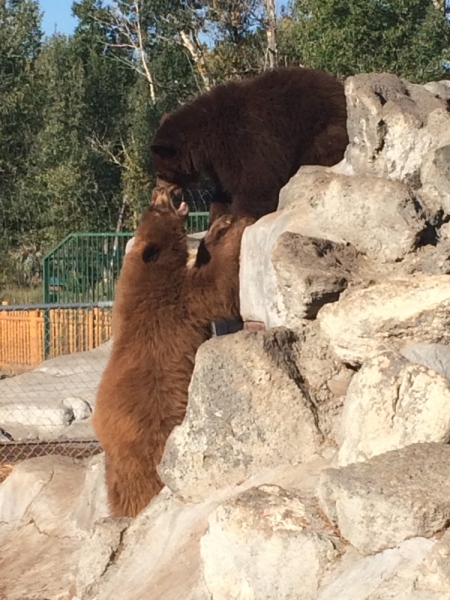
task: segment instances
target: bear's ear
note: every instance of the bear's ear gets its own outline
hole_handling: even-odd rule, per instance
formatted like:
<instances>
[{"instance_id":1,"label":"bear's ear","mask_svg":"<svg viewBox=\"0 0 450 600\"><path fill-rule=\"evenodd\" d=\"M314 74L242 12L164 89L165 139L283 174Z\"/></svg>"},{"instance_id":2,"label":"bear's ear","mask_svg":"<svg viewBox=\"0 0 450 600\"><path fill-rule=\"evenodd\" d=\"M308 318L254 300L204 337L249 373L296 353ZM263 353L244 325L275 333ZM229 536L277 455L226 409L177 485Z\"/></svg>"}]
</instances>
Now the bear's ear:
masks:
<instances>
[{"instance_id":1,"label":"bear's ear","mask_svg":"<svg viewBox=\"0 0 450 600\"><path fill-rule=\"evenodd\" d=\"M206 246L204 239L202 239L198 247L195 264L194 267L199 268L209 263L211 259L211 255Z\"/></svg>"},{"instance_id":2,"label":"bear's ear","mask_svg":"<svg viewBox=\"0 0 450 600\"><path fill-rule=\"evenodd\" d=\"M145 248L142 254L142 259L144 263L154 262L158 259L161 252L161 248L155 244L148 244Z\"/></svg>"},{"instance_id":3,"label":"bear's ear","mask_svg":"<svg viewBox=\"0 0 450 600\"><path fill-rule=\"evenodd\" d=\"M175 157L177 150L171 146L156 145L152 145L151 147L151 151L159 156L164 159L171 158Z\"/></svg>"}]
</instances>

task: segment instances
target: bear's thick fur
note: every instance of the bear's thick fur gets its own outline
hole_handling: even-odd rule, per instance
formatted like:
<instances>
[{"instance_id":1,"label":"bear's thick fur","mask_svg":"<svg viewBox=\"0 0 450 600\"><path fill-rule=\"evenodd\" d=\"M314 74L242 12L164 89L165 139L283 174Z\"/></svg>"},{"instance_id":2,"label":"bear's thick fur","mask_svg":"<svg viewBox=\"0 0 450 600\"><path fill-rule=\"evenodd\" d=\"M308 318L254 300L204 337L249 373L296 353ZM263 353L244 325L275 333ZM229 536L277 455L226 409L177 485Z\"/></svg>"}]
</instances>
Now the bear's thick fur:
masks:
<instances>
[{"instance_id":1,"label":"bear's thick fur","mask_svg":"<svg viewBox=\"0 0 450 600\"><path fill-rule=\"evenodd\" d=\"M298 67L286 67L268 71L256 77L223 84L200 96L192 102L163 117L151 145L154 170L160 180L185 188L194 183L200 173L206 173L216 184L215 202L224 204L222 208L212 206L211 223L217 213L229 212L226 205L232 201L234 215L247 215L257 218L277 209L279 191L302 165L334 165L342 159L348 142L346 100L343 85L334 78L322 72Z\"/></svg>"},{"instance_id":2,"label":"bear's thick fur","mask_svg":"<svg viewBox=\"0 0 450 600\"><path fill-rule=\"evenodd\" d=\"M210 336L210 321L239 315L238 283L240 244L243 231L249 220L245 219L232 223L231 217L225 216L215 222L204 241L210 256L209 262L201 268L187 267L188 251L183 212L174 208L167 189L155 189L150 207L144 212L137 230L134 243L125 257L117 288L113 311L113 344L112 353L99 386L93 418L94 428L106 455L106 475L111 516L136 516L163 487L156 468L161 459L167 438L174 427L182 422L186 410L188 390L197 349Z\"/></svg>"}]
</instances>

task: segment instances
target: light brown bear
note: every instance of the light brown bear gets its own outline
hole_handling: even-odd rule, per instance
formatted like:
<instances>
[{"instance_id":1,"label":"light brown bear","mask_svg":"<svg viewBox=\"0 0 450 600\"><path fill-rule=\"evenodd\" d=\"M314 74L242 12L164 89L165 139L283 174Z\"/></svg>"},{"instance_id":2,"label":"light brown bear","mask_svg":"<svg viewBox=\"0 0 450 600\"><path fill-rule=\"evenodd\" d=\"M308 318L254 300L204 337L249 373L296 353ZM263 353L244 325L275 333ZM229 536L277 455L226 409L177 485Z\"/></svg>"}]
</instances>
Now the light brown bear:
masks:
<instances>
[{"instance_id":1,"label":"light brown bear","mask_svg":"<svg viewBox=\"0 0 450 600\"><path fill-rule=\"evenodd\" d=\"M204 243L210 256L208 263L199 268L187 268L187 235L183 224L188 210L184 202L176 211L166 188L155 188L150 205L141 218L133 245L125 257L117 288L113 311L113 344L112 353L99 386L93 420L94 428L106 455L106 476L111 516L136 516L163 487L156 468L162 457L166 441L173 428L182 422L186 411L188 391L197 349L209 336L210 322L239 315L238 273L241 236L250 219L242 219L233 223L229 215L218 219L208 233Z\"/></svg>"}]
</instances>

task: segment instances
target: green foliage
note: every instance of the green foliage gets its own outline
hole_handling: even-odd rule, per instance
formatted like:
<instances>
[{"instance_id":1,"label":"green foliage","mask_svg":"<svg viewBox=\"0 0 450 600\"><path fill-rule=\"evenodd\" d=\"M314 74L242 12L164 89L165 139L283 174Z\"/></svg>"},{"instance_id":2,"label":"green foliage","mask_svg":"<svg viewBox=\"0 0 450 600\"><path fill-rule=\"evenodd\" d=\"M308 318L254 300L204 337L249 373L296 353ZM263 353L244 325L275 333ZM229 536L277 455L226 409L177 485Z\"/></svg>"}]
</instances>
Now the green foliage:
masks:
<instances>
[{"instance_id":1,"label":"green foliage","mask_svg":"<svg viewBox=\"0 0 450 600\"><path fill-rule=\"evenodd\" d=\"M154 183L149 145L163 113L171 111L217 83L258 73L267 67L267 42L264 3L259 0L75 0L72 11L79 22L72 36L54 35L44 39L38 0L0 0L0 285L39 285L39 270L42 256L70 232L134 229ZM448 77L442 62L450 59L449 23L435 0L295 0L277 23L280 64L299 64L322 69L342 77L361 71L388 70L417 82ZM204 211L207 193L191 199Z\"/></svg>"},{"instance_id":2,"label":"green foliage","mask_svg":"<svg viewBox=\"0 0 450 600\"><path fill-rule=\"evenodd\" d=\"M444 60L450 60L450 28L443 10L439 10L433 0L295 0L292 17L281 20L280 35L281 51L289 62L297 62L313 68L318 68L342 77L361 72L383 71L395 73L412 81L423 82L445 77Z\"/></svg>"}]
</instances>

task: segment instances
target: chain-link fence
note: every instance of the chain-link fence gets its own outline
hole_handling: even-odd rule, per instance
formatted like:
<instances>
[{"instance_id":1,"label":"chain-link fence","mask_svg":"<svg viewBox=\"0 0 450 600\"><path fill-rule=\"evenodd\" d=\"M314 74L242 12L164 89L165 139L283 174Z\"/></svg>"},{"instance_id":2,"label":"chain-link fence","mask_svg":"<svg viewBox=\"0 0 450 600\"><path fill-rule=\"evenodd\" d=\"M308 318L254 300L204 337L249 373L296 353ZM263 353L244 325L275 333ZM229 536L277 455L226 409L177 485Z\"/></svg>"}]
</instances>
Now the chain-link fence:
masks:
<instances>
[{"instance_id":1,"label":"chain-link fence","mask_svg":"<svg viewBox=\"0 0 450 600\"><path fill-rule=\"evenodd\" d=\"M112 301L94 304L82 303L77 304L0 307L0 478L7 473L10 465L27 458L51 454L65 455L80 458L92 455L100 451L91 423L96 390L108 359L110 349Z\"/></svg>"},{"instance_id":2,"label":"chain-link fence","mask_svg":"<svg viewBox=\"0 0 450 600\"><path fill-rule=\"evenodd\" d=\"M127 244L133 234L71 234L44 258L44 304L0 306L0 482L9 473L11 466L24 459L52 454L83 458L101 451L91 424L97 386L109 356L111 341L112 300ZM189 234L204 231L208 224L208 212L190 214L187 230ZM188 235L189 247L194 251L198 244L197 235Z\"/></svg>"}]
</instances>

